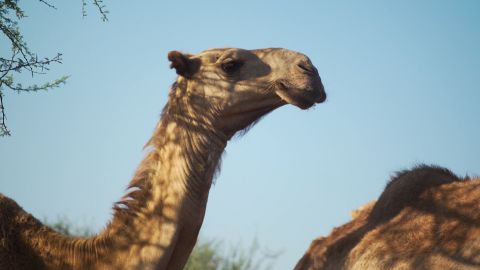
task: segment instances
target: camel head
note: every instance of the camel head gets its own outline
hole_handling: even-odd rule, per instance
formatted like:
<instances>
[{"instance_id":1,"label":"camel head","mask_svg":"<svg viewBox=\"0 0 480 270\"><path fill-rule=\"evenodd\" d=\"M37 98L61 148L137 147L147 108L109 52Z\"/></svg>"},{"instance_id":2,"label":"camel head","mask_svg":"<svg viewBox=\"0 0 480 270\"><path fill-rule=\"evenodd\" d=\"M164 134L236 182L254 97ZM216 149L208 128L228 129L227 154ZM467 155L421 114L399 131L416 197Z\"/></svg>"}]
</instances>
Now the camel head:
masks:
<instances>
[{"instance_id":1,"label":"camel head","mask_svg":"<svg viewBox=\"0 0 480 270\"><path fill-rule=\"evenodd\" d=\"M308 57L303 54L286 49L274 48L251 50L232 48L206 50L196 55L185 54L175 51L169 52L168 57L171 62L171 68L174 68L179 76L175 85L182 85L172 94L178 97L195 97L208 104L208 109L216 114L213 125L230 137L238 131L244 129L274 109L286 104L292 104L302 109L310 108L315 104L325 101L326 94L317 70Z\"/></svg>"}]
</instances>

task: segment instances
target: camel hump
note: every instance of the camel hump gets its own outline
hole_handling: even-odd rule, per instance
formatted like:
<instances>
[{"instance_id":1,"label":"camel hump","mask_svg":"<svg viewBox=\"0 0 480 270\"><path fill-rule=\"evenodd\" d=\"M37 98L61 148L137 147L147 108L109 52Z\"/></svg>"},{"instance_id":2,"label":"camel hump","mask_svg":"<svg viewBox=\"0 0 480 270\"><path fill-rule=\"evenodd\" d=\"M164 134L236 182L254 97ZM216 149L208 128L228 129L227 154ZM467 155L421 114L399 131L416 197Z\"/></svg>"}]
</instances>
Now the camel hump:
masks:
<instances>
[{"instance_id":1,"label":"camel hump","mask_svg":"<svg viewBox=\"0 0 480 270\"><path fill-rule=\"evenodd\" d=\"M1 193L0 194L0 229L4 229L11 225L11 222L13 222L18 213L23 211L23 209L12 199L8 197ZM0 235L0 240L2 237L2 235Z\"/></svg>"},{"instance_id":2,"label":"camel hump","mask_svg":"<svg viewBox=\"0 0 480 270\"><path fill-rule=\"evenodd\" d=\"M393 176L374 206L369 218L369 222L374 224L387 221L398 214L402 209L408 206L413 206L417 204L422 193L427 190L442 185L463 180L446 168L432 165L419 165L411 169L398 172L395 176Z\"/></svg>"},{"instance_id":3,"label":"camel hump","mask_svg":"<svg viewBox=\"0 0 480 270\"><path fill-rule=\"evenodd\" d=\"M14 200L8 197L1 193L0 194L0 214L3 212L9 212L13 210L20 209L22 209Z\"/></svg>"},{"instance_id":4,"label":"camel hump","mask_svg":"<svg viewBox=\"0 0 480 270\"><path fill-rule=\"evenodd\" d=\"M24 217L29 216L19 204L14 200L8 197L1 193L0 194L0 230L13 229L8 226L16 227L18 221L18 217ZM2 237L1 232L0 234L0 240ZM23 220L25 219L20 219Z\"/></svg>"}]
</instances>

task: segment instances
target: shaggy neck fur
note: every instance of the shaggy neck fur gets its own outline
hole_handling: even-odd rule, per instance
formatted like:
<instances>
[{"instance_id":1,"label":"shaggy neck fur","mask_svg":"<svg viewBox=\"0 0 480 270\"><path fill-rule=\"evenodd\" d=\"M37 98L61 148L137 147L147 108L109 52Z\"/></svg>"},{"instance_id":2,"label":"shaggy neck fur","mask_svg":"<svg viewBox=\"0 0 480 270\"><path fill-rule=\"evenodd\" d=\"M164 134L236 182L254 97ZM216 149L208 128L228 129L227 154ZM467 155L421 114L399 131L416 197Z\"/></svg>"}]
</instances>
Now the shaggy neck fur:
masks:
<instances>
[{"instance_id":1,"label":"shaggy neck fur","mask_svg":"<svg viewBox=\"0 0 480 270\"><path fill-rule=\"evenodd\" d=\"M104 231L91 239L71 238L61 235L40 224L36 219L22 211L17 213L17 221L30 228L19 232L22 241L30 242L24 246L32 246L32 252L38 260L34 268L30 265L28 269L147 269L182 269L196 241L204 216L209 190L220 159L228 139L224 134L214 128L215 110L210 107L205 107L200 97L177 94L183 90L174 84L168 103L163 112L162 117L151 139L147 144L149 151L137 170L126 195L115 206L114 218Z\"/></svg>"}]
</instances>

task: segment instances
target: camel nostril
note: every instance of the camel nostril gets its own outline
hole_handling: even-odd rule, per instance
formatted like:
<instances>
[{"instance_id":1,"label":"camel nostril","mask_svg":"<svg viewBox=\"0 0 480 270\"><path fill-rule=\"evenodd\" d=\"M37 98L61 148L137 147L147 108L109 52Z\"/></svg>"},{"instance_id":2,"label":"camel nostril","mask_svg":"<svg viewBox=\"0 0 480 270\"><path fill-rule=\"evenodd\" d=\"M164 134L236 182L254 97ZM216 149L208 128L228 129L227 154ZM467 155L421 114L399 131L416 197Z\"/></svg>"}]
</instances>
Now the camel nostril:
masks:
<instances>
[{"instance_id":1,"label":"camel nostril","mask_svg":"<svg viewBox=\"0 0 480 270\"><path fill-rule=\"evenodd\" d=\"M308 63L304 62L301 62L297 64L297 68L298 67L303 71L309 74L317 74L317 72L316 68L312 65Z\"/></svg>"},{"instance_id":2,"label":"camel nostril","mask_svg":"<svg viewBox=\"0 0 480 270\"><path fill-rule=\"evenodd\" d=\"M298 67L303 70L307 72L311 72L311 70L307 68L307 67L304 63L301 63L297 64Z\"/></svg>"}]
</instances>

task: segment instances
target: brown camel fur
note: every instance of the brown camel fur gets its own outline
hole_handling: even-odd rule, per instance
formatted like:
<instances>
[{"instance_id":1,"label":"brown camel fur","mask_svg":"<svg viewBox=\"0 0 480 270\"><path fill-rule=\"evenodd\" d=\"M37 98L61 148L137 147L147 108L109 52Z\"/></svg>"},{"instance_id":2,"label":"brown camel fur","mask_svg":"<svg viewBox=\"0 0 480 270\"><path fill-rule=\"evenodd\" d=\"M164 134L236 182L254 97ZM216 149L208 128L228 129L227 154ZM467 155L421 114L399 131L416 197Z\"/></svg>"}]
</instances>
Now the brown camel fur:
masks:
<instances>
[{"instance_id":1,"label":"brown camel fur","mask_svg":"<svg viewBox=\"0 0 480 270\"><path fill-rule=\"evenodd\" d=\"M472 179L460 179L448 170L439 167L419 166L412 170L400 172L388 185L376 203L371 203L355 213L353 220L333 230L329 236L315 239L306 253L297 264L294 270L347 269L396 269L456 269L461 270L480 269L480 178Z\"/></svg>"},{"instance_id":2,"label":"brown camel fur","mask_svg":"<svg viewBox=\"0 0 480 270\"><path fill-rule=\"evenodd\" d=\"M182 269L195 243L204 217L209 190L222 153L229 139L236 133L250 126L266 114L283 105L289 103L305 109L325 100L326 96L317 70L305 55L284 49L243 50L239 49L211 49L196 55L188 55L175 51L169 53L168 57L179 76L171 89L168 102L152 137L147 144L148 153L138 168L125 195L114 207L114 217L104 230L94 237L84 238L67 237L52 230L27 213L11 199L0 194L0 269L31 270L77 270L118 269L139 270Z\"/></svg>"}]
</instances>

